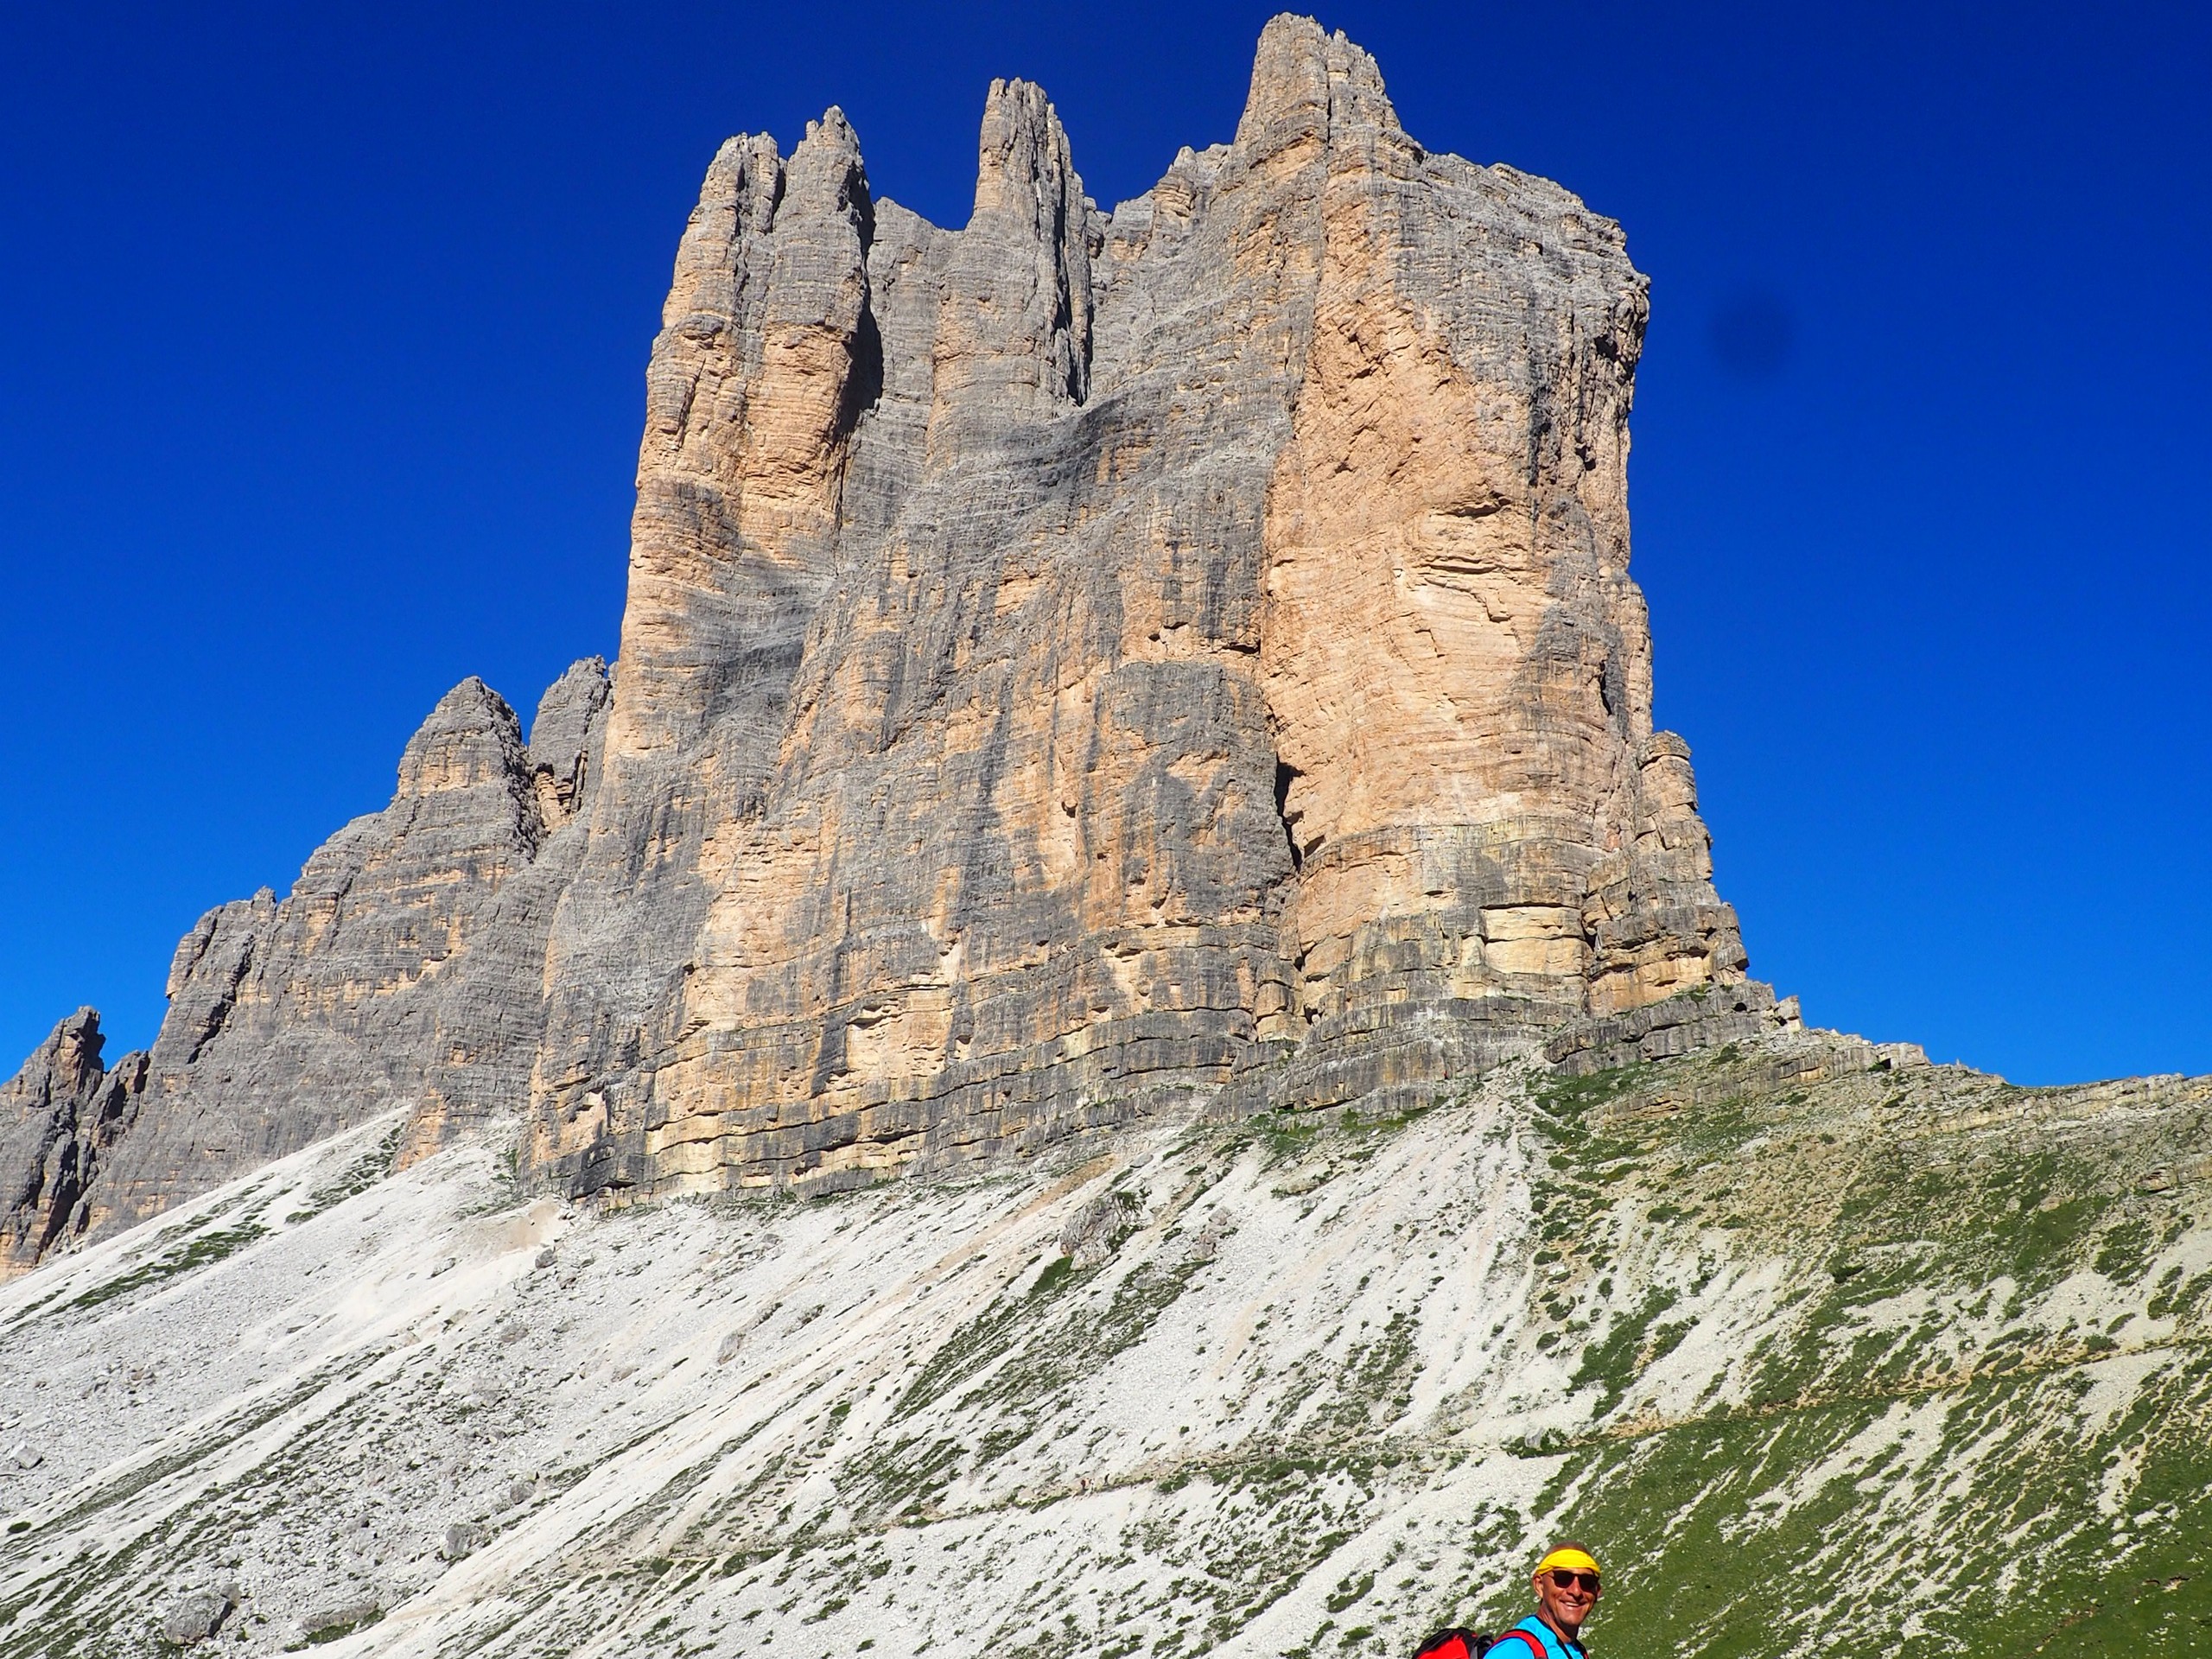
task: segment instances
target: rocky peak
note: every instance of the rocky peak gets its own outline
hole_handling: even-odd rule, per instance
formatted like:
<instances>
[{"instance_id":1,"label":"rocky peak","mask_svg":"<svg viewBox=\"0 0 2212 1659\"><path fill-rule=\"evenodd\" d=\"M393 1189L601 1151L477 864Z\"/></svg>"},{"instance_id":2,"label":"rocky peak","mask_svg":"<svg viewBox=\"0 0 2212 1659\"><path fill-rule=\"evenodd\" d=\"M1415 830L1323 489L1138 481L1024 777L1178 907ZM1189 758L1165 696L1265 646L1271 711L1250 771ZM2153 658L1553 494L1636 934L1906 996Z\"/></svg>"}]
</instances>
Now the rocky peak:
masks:
<instances>
[{"instance_id":1,"label":"rocky peak","mask_svg":"<svg viewBox=\"0 0 2212 1659\"><path fill-rule=\"evenodd\" d=\"M383 1110L404 1110L403 1156L519 1116L526 1178L598 1197L766 1185L836 1185L1032 1151L1165 1113L1418 1103L1513 1055L1672 1052L1791 1022L1748 970L1734 913L1719 896L1684 743L1652 729L1649 619L1628 568L1627 423L1648 291L1616 228L1545 181L1428 154L1401 129L1372 59L1307 19L1277 18L1263 32L1235 143L1179 155L1155 189L1106 219L1085 198L1066 133L1041 88L1000 80L983 95L974 212L953 230L874 198L851 124L831 108L785 156L766 136L734 138L715 155L681 244L649 370L618 671L579 663L548 690L525 747L512 709L476 680L454 689L407 746L391 804L342 829L291 890L212 911L182 946L139 1118L86 1201L94 1230Z\"/></svg>"},{"instance_id":2,"label":"rocky peak","mask_svg":"<svg viewBox=\"0 0 2212 1659\"><path fill-rule=\"evenodd\" d=\"M455 790L476 788L489 783L505 785L517 772L524 747L517 717L508 705L479 679L471 676L444 695L404 748L398 769L397 798L423 797Z\"/></svg>"},{"instance_id":3,"label":"rocky peak","mask_svg":"<svg viewBox=\"0 0 2212 1659\"><path fill-rule=\"evenodd\" d=\"M724 143L709 169L678 249L671 290L664 307L664 327L702 336L721 331L739 314L741 277L756 265L753 250L770 232L784 187L783 169L774 138L763 134L735 137ZM652 417L677 415L681 410L653 404L650 397L658 388L649 383L649 435L658 426L664 432L674 429L669 423Z\"/></svg>"},{"instance_id":4,"label":"rocky peak","mask_svg":"<svg viewBox=\"0 0 2212 1659\"><path fill-rule=\"evenodd\" d=\"M1331 35L1313 18L1281 13L1265 25L1259 41L1247 102L1238 124L1234 147L1251 162L1262 162L1281 152L1365 134L1404 137L1376 60L1338 32Z\"/></svg>"},{"instance_id":5,"label":"rocky peak","mask_svg":"<svg viewBox=\"0 0 2212 1659\"><path fill-rule=\"evenodd\" d=\"M810 122L785 169L785 210L804 217L833 217L843 219L864 247L873 234L874 210L856 134L841 109L832 105L819 120Z\"/></svg>"},{"instance_id":6,"label":"rocky peak","mask_svg":"<svg viewBox=\"0 0 2212 1659\"><path fill-rule=\"evenodd\" d=\"M987 417L1018 407L1045 415L1082 403L1088 394L1092 304L1089 245L1090 210L1058 116L1040 87L1020 79L993 81L987 97L980 136L974 210L948 267L933 366L939 413L967 409Z\"/></svg>"},{"instance_id":7,"label":"rocky peak","mask_svg":"<svg viewBox=\"0 0 2212 1659\"><path fill-rule=\"evenodd\" d=\"M549 830L556 829L575 815L589 775L591 743L611 691L605 658L595 656L575 662L542 695L529 732L527 759L540 818Z\"/></svg>"},{"instance_id":8,"label":"rocky peak","mask_svg":"<svg viewBox=\"0 0 2212 1659\"><path fill-rule=\"evenodd\" d=\"M1045 1142L1192 1088L1239 1107L1428 1088L1563 1027L1743 977L1745 960L1677 756L1649 764L1649 639L1628 568L1624 433L1645 289L1614 231L1554 186L1427 155L1402 131L1371 59L1307 20L1278 19L1264 35L1236 145L1180 156L1159 188L1108 222L1086 205L1065 132L1040 88L995 82L985 96L975 212L953 232L878 203L874 242L817 206L820 244L793 241L793 207L778 210L766 317L790 315L801 351L751 320L712 341L664 333L653 378L726 361L747 412L734 429L693 423L680 476L648 438L613 733L588 852L556 919L530 1160L593 1191L763 1180L836 1181ZM773 374L804 365L809 420L789 423L798 379L767 409ZM1773 1000L1745 991L1740 1015L1756 1024ZM813 303L779 299L807 270Z\"/></svg>"},{"instance_id":9,"label":"rocky peak","mask_svg":"<svg viewBox=\"0 0 2212 1659\"><path fill-rule=\"evenodd\" d=\"M97 1011L87 1006L60 1022L12 1080L0 1089L0 1174L9 1184L0 1190L0 1279L13 1267L28 1266L60 1243L83 1232L90 1218L84 1199L99 1174L101 1156L132 1125L146 1063L143 1054L126 1055L111 1071L101 1063L105 1040Z\"/></svg>"},{"instance_id":10,"label":"rocky peak","mask_svg":"<svg viewBox=\"0 0 2212 1659\"><path fill-rule=\"evenodd\" d=\"M210 1185L398 1105L445 1113L429 1081L460 1056L520 1092L538 1030L545 930L582 828L562 836L590 770L607 690L603 662L591 658L571 666L544 694L529 749L510 706L474 677L442 696L404 748L391 804L345 826L310 857L289 896L267 892L209 911L178 945L167 985L170 1006L152 1049L101 1072L97 1014L80 1010L29 1062L4 1096L0 1166L22 1194L5 1227L8 1253L0 1274L27 1266L60 1241L124 1225Z\"/></svg>"},{"instance_id":11,"label":"rocky peak","mask_svg":"<svg viewBox=\"0 0 2212 1659\"><path fill-rule=\"evenodd\" d=\"M13 1080L0 1089L0 1110L11 1107L21 1112L37 1112L57 1100L81 1095L98 1084L105 1072L100 1058L105 1042L97 1010L87 1005L61 1021Z\"/></svg>"},{"instance_id":12,"label":"rocky peak","mask_svg":"<svg viewBox=\"0 0 2212 1659\"><path fill-rule=\"evenodd\" d=\"M375 839L388 840L403 867L419 858L428 870L442 873L457 859L467 861L472 874L493 887L533 855L546 830L539 817L528 755L518 717L506 702L472 676L442 696L403 749L392 803L376 820ZM312 858L294 893L296 901L323 887L322 873L351 892L352 853L334 842Z\"/></svg>"}]
</instances>

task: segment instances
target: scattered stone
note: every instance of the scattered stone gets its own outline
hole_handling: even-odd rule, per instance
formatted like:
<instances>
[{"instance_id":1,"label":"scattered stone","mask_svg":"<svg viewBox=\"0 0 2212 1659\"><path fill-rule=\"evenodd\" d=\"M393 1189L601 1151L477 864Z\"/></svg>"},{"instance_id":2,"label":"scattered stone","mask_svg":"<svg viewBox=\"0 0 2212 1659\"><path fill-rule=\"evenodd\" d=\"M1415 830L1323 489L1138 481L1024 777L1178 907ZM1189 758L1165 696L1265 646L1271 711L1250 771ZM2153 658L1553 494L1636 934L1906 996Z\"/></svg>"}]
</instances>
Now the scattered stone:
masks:
<instances>
[{"instance_id":1,"label":"scattered stone","mask_svg":"<svg viewBox=\"0 0 2212 1659\"><path fill-rule=\"evenodd\" d=\"M6 1458L18 1469L27 1471L38 1467L43 1461L43 1453L27 1441L19 1441L7 1450Z\"/></svg>"},{"instance_id":2,"label":"scattered stone","mask_svg":"<svg viewBox=\"0 0 2212 1659\"><path fill-rule=\"evenodd\" d=\"M1226 1211L1215 1209L1191 1239L1186 1251L1191 1261L1202 1263L1214 1260L1224 1240L1234 1230L1235 1224Z\"/></svg>"},{"instance_id":3,"label":"scattered stone","mask_svg":"<svg viewBox=\"0 0 2212 1659\"><path fill-rule=\"evenodd\" d=\"M549 1244L540 1249L534 1260L534 1266L539 1269L550 1268L556 1265L556 1253L553 1246Z\"/></svg>"},{"instance_id":4,"label":"scattered stone","mask_svg":"<svg viewBox=\"0 0 2212 1659\"><path fill-rule=\"evenodd\" d=\"M195 1643L213 1637L237 1604L234 1594L228 1588L203 1590L188 1594L174 1605L162 1623L162 1634L168 1641L181 1644Z\"/></svg>"},{"instance_id":5,"label":"scattered stone","mask_svg":"<svg viewBox=\"0 0 2212 1659\"><path fill-rule=\"evenodd\" d=\"M1065 1226L1058 1240L1062 1253L1072 1258L1078 1268L1103 1265L1143 1220L1133 1200L1120 1192L1110 1192L1086 1204Z\"/></svg>"},{"instance_id":6,"label":"scattered stone","mask_svg":"<svg viewBox=\"0 0 2212 1659\"><path fill-rule=\"evenodd\" d=\"M485 1530L474 1523L461 1522L450 1524L447 1529L439 1549L441 1558L448 1561L456 1561L464 1558L482 1544L486 1536Z\"/></svg>"},{"instance_id":7,"label":"scattered stone","mask_svg":"<svg viewBox=\"0 0 2212 1659\"><path fill-rule=\"evenodd\" d=\"M508 1506L519 1506L530 1501L536 1495L537 1486L535 1477L518 1476L511 1478L506 1486L505 1495Z\"/></svg>"},{"instance_id":8,"label":"scattered stone","mask_svg":"<svg viewBox=\"0 0 2212 1659\"><path fill-rule=\"evenodd\" d=\"M331 1604L309 1611L300 1620L299 1635L303 1641L312 1643L331 1641L379 1619L383 1611L379 1596L372 1592Z\"/></svg>"}]
</instances>

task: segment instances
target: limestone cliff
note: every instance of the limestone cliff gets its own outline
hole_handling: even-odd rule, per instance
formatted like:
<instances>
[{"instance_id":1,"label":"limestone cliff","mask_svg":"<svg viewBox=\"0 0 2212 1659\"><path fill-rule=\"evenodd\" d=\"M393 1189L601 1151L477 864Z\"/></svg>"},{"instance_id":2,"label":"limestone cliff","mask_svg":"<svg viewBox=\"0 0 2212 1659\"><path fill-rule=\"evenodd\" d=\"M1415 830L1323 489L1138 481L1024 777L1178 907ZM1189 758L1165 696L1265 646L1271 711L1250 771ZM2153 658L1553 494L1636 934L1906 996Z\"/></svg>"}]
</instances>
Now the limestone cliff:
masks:
<instances>
[{"instance_id":1,"label":"limestone cliff","mask_svg":"<svg viewBox=\"0 0 2212 1659\"><path fill-rule=\"evenodd\" d=\"M1408 1098L1544 1041L1589 1065L1790 1022L1746 972L1735 915L1717 896L1685 744L1651 726L1651 640L1628 563L1627 423L1647 296L1617 226L1541 179L1427 152L1402 129L1370 58L1307 20L1268 24L1233 143L1180 155L1152 191L1104 213L1086 196L1059 119L1035 86L994 82L985 100L973 213L952 231L873 195L852 126L833 108L785 156L766 135L730 140L709 167L652 352L619 666L580 665L547 696L527 750L507 706L474 680L450 693L408 747L392 804L334 836L282 903L266 893L212 912L179 950L162 1035L125 1086L119 1133L54 1233L35 1198L10 1247L16 1266L397 1105L411 1158L473 1123L520 1116L526 1172L581 1193L838 1184L1041 1146L1154 1113Z\"/></svg>"},{"instance_id":2,"label":"limestone cliff","mask_svg":"<svg viewBox=\"0 0 2212 1659\"><path fill-rule=\"evenodd\" d=\"M552 1006L532 1094L530 1160L593 1189L813 1181L1042 1143L1195 1089L1236 1105L1336 1100L1495 1058L1532 1033L1744 977L1736 918L1716 897L1684 744L1651 728L1649 628L1627 566L1626 423L1646 297L1618 229L1549 183L1427 153L1402 130L1369 57L1306 21L1269 24L1234 143L1182 156L1148 194L1104 215L1084 196L1058 117L1035 86L1001 82L988 95L972 217L956 232L871 197L851 128L832 110L785 162L766 137L733 140L716 159L683 244L651 374L627 613L589 846L552 931Z\"/></svg>"},{"instance_id":3,"label":"limestone cliff","mask_svg":"<svg viewBox=\"0 0 2212 1659\"><path fill-rule=\"evenodd\" d=\"M134 1124L147 1057L134 1052L109 1069L101 1060L105 1045L97 1011L85 1007L63 1021L0 1093L0 1176L10 1184L0 1192L0 1259L28 1263L86 1229L90 1218L87 1195L100 1173L102 1160Z\"/></svg>"},{"instance_id":4,"label":"limestone cliff","mask_svg":"<svg viewBox=\"0 0 2212 1659\"><path fill-rule=\"evenodd\" d=\"M317 850L283 901L266 891L208 912L179 945L168 977L169 1011L151 1049L102 1071L97 1014L85 1009L64 1025L0 1096L0 1170L17 1188L3 1227L0 1273L29 1266L56 1246L118 1228L399 1104L413 1113L412 1147L512 1106L525 1086L540 1028L540 978L552 903L582 841L574 817L606 695L603 663L579 662L545 696L526 748L512 709L479 681L467 681L443 698L405 747L391 804L347 825Z\"/></svg>"}]
</instances>

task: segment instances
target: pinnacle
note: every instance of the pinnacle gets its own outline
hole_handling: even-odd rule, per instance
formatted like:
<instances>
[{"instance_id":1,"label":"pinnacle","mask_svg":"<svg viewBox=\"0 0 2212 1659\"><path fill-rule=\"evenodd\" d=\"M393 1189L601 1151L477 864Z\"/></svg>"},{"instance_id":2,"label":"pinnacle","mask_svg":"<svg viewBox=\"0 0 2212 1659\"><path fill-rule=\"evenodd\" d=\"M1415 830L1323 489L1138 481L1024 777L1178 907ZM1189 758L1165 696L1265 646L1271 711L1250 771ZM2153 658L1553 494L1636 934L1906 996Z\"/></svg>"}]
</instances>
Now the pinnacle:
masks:
<instances>
[{"instance_id":1,"label":"pinnacle","mask_svg":"<svg viewBox=\"0 0 2212 1659\"><path fill-rule=\"evenodd\" d=\"M1238 124L1236 145L1255 159L1294 147L1310 138L1326 140L1341 131L1364 126L1392 133L1402 131L1375 60L1341 33L1329 34L1312 17L1287 13L1274 17L1263 29L1256 49L1247 105Z\"/></svg>"}]
</instances>

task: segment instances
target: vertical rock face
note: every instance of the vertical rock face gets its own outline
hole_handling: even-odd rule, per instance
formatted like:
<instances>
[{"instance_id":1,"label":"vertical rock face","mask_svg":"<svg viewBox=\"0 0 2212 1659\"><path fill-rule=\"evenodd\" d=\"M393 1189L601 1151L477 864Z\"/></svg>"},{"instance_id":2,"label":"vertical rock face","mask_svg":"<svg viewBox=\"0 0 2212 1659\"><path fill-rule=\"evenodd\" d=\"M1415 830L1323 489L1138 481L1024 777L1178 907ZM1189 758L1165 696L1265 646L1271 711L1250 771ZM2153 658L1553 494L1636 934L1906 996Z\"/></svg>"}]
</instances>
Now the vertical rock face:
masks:
<instances>
[{"instance_id":1,"label":"vertical rock face","mask_svg":"<svg viewBox=\"0 0 2212 1659\"><path fill-rule=\"evenodd\" d=\"M1179 157L1155 190L1105 216L1087 201L1052 106L1024 82L989 89L970 221L948 232L869 196L851 130L833 110L782 168L767 138L732 141L709 172L655 353L623 662L589 852L554 929L552 1016L536 1084L530 1160L589 1188L820 1180L1036 1144L1198 1090L1236 1103L1340 1098L1479 1064L1561 1022L1743 977L1734 916L1715 896L1683 745L1650 728L1650 648L1642 599L1627 575L1626 418L1647 307L1618 228L1543 181L1427 153L1402 130L1370 58L1306 21L1269 24L1234 144Z\"/></svg>"},{"instance_id":2,"label":"vertical rock face","mask_svg":"<svg viewBox=\"0 0 2212 1659\"><path fill-rule=\"evenodd\" d=\"M547 973L554 1000L537 1087L573 1110L601 1076L630 1068L673 1039L681 1015L683 969L709 903L709 837L725 824L758 815L772 779L806 631L835 575L836 514L852 426L881 374L881 352L867 306L866 256L874 217L853 133L841 113L832 109L784 162L769 137L730 140L717 156L685 236L651 365L620 675L582 868L557 910Z\"/></svg>"},{"instance_id":3,"label":"vertical rock face","mask_svg":"<svg viewBox=\"0 0 2212 1659\"><path fill-rule=\"evenodd\" d=\"M1627 576L1626 420L1646 314L1644 282L1626 262L1619 232L1554 186L1426 154L1399 129L1370 59L1294 24L1268 31L1236 145L1262 168L1306 172L1318 271L1304 370L1269 488L1263 555L1267 608L1261 667L1281 768L1281 804L1300 865L1288 918L1309 1041L1363 1046L1425 1007L1501 1030L1639 1004L1741 972L1734 918L1713 896L1683 744L1650 731L1650 646L1642 597ZM1656 824L1679 817L1679 846L1662 850Z\"/></svg>"},{"instance_id":4,"label":"vertical rock face","mask_svg":"<svg viewBox=\"0 0 2212 1659\"><path fill-rule=\"evenodd\" d=\"M973 212L955 232L873 196L851 125L832 108L786 156L764 135L723 145L685 232L650 367L619 672L581 663L546 693L527 747L507 706L474 680L454 690L408 746L392 804L334 836L282 903L267 893L211 912L178 950L167 1021L90 1176L60 1176L99 1083L52 1044L15 1084L13 1243L133 1217L383 1109L408 1109L402 1156L522 1110L526 1169L582 1192L833 1182L1014 1151L1169 1107L1232 1111L1426 1088L1594 1019L1580 1058L1716 1027L1668 1011L1676 994L1726 985L1728 1017L1771 1010L1717 893L1684 744L1651 728L1651 641L1628 563L1627 422L1647 301L1618 228L1542 180L1428 153L1401 128L1373 60L1341 36L1287 16L1267 26L1233 143L1181 153L1152 191L1105 214L1085 196L1062 124L1037 86L994 82L985 100Z\"/></svg>"},{"instance_id":5,"label":"vertical rock face","mask_svg":"<svg viewBox=\"0 0 2212 1659\"><path fill-rule=\"evenodd\" d=\"M587 844L588 826L578 815L601 767L610 687L604 659L592 658L575 662L543 696L533 719L524 761L537 808L539 841L530 863L480 893L467 930L466 948L427 1003L428 1040L411 1046L422 1071L409 1122L400 1149L403 1160L420 1155L469 1128L513 1116L526 1097L545 1023L545 964L550 932L561 896L573 880Z\"/></svg>"},{"instance_id":6,"label":"vertical rock face","mask_svg":"<svg viewBox=\"0 0 2212 1659\"><path fill-rule=\"evenodd\" d=\"M289 1153L352 1122L409 1100L420 1081L436 988L465 955L484 902L531 861L543 832L514 714L480 682L470 679L447 694L404 749L393 802L381 812L354 820L315 853L283 902L264 893L211 912L180 947L169 976L170 1014L150 1051L148 1109L109 1166L101 1200L123 1217L151 1213L217 1173L225 1176Z\"/></svg>"},{"instance_id":7,"label":"vertical rock face","mask_svg":"<svg viewBox=\"0 0 2212 1659\"><path fill-rule=\"evenodd\" d=\"M96 1010L86 1007L62 1021L14 1079L0 1090L0 1176L10 1183L0 1193L0 1278L35 1262L42 1254L82 1233L91 1221L86 1196L99 1177L101 1161L135 1122L146 1057L134 1052L111 1070L101 1064L104 1042Z\"/></svg>"},{"instance_id":8,"label":"vertical rock face","mask_svg":"<svg viewBox=\"0 0 2212 1659\"><path fill-rule=\"evenodd\" d=\"M592 779L606 665L593 658L574 666L545 696L527 749L508 705L474 678L446 695L404 748L391 804L346 826L314 854L286 899L264 892L209 912L179 945L168 977L169 1011L151 1050L102 1071L97 1016L86 1009L63 1025L0 1096L0 1177L16 1184L4 1227L8 1263L19 1269L59 1243L139 1219L220 1181L396 1106L411 1109L404 1146L416 1150L497 1109L511 1115L524 1093L543 1024L543 962L553 906L583 842L575 804Z\"/></svg>"}]
</instances>

